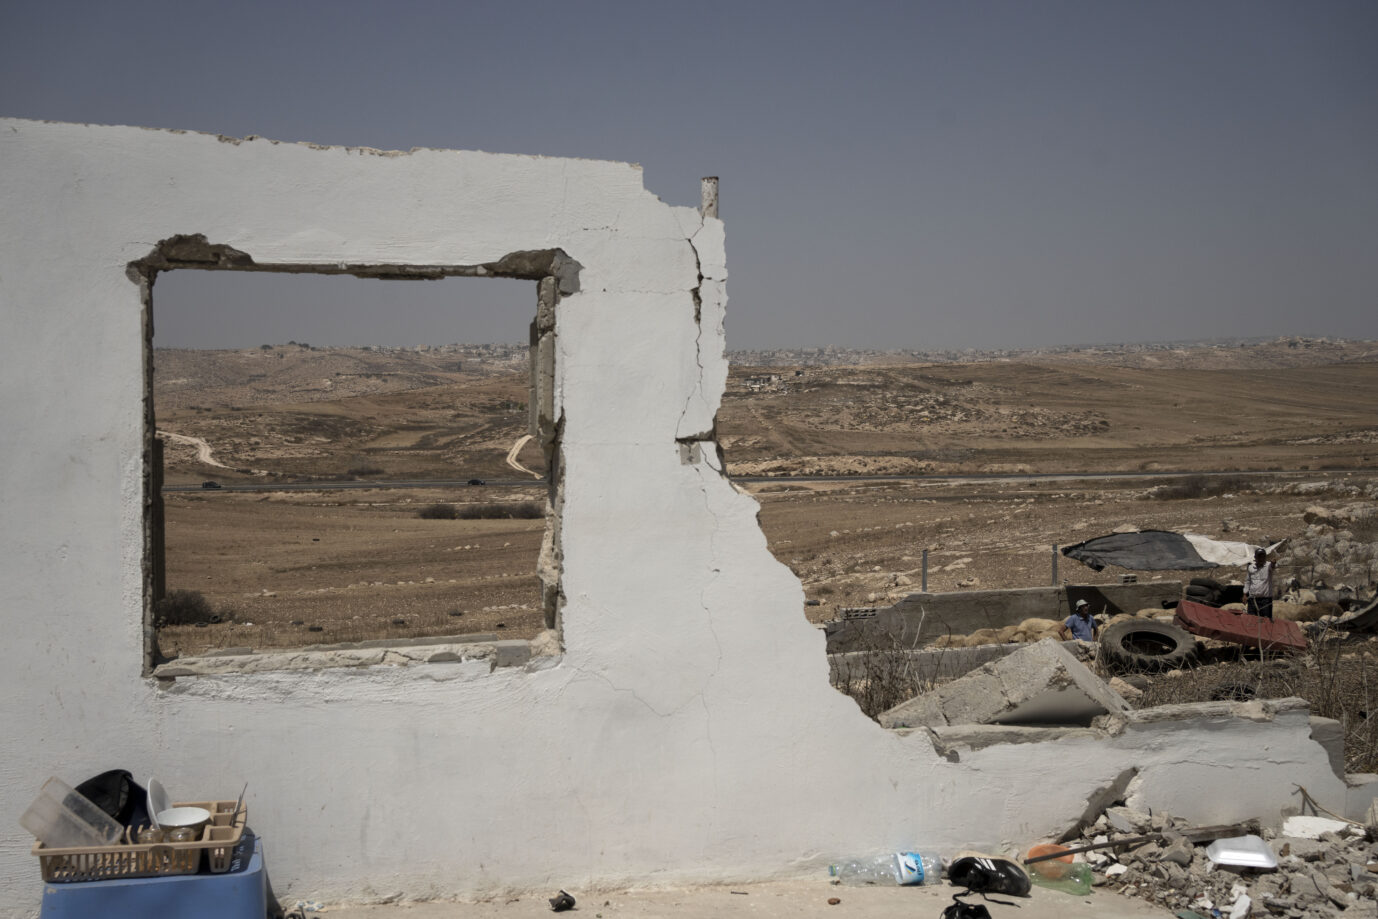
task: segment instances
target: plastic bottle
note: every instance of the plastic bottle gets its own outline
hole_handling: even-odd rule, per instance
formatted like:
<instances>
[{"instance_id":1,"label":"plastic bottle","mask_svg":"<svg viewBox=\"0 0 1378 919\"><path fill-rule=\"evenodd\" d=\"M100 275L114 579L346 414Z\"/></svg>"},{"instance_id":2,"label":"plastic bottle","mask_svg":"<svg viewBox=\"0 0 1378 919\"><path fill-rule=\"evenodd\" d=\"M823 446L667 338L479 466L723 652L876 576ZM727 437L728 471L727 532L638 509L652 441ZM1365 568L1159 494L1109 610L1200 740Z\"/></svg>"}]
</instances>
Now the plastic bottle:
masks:
<instances>
[{"instance_id":1,"label":"plastic bottle","mask_svg":"<svg viewBox=\"0 0 1378 919\"><path fill-rule=\"evenodd\" d=\"M1029 873L1032 882L1039 886L1075 895L1090 894L1095 876L1085 863L1065 864L1065 870L1044 874L1032 869Z\"/></svg>"},{"instance_id":2,"label":"plastic bottle","mask_svg":"<svg viewBox=\"0 0 1378 919\"><path fill-rule=\"evenodd\" d=\"M940 883L943 869L942 862L937 857L913 852L895 852L886 854L851 860L829 866L829 874L836 882L849 886L895 886L928 885Z\"/></svg>"}]
</instances>

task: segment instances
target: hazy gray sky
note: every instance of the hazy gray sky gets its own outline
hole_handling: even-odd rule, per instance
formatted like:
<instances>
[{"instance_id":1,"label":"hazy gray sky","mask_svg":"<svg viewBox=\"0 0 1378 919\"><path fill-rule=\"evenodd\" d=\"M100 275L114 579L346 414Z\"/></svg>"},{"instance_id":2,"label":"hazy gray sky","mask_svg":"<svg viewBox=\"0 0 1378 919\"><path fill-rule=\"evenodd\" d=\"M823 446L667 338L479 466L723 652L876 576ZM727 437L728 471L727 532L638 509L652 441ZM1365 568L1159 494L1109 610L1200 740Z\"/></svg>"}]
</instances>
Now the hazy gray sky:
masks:
<instances>
[{"instance_id":1,"label":"hazy gray sky","mask_svg":"<svg viewBox=\"0 0 1378 919\"><path fill-rule=\"evenodd\" d=\"M729 264L728 348L836 345L932 349L1274 334L1378 337L1378 1L1024 0L1017 2L522 2L289 2L81 2L5 0L0 5L0 115L81 122L118 123L382 148L443 147L641 162L648 188L672 204L697 205L699 176L720 175ZM237 346L294 338L322 344L521 340L535 297L522 283L462 280L410 285L349 281L173 273L158 280L158 344ZM259 313L214 329L184 305L252 303ZM392 303L405 296L416 325L401 322Z\"/></svg>"}]
</instances>

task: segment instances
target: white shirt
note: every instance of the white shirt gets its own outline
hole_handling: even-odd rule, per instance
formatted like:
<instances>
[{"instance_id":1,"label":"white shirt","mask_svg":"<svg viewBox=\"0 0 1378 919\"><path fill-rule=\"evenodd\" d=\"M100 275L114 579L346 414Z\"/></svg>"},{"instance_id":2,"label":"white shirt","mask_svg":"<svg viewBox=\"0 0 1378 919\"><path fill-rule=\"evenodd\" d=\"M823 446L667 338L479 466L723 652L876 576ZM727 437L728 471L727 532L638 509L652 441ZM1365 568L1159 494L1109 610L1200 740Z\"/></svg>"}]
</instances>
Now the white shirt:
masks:
<instances>
[{"instance_id":1,"label":"white shirt","mask_svg":"<svg viewBox=\"0 0 1378 919\"><path fill-rule=\"evenodd\" d=\"M1246 596L1258 598L1271 597L1273 593L1272 580L1272 574L1276 563L1265 561L1261 567L1254 562L1250 562L1246 568L1245 590Z\"/></svg>"}]
</instances>

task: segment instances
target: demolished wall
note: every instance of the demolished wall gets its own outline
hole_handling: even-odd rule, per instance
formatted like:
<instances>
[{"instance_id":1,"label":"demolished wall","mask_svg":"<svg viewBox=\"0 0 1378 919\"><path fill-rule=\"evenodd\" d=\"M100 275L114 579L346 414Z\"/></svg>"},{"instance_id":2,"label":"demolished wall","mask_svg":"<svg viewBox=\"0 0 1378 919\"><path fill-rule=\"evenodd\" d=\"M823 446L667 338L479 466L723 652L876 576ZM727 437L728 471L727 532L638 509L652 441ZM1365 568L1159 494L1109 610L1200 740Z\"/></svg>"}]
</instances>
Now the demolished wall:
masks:
<instances>
[{"instance_id":1,"label":"demolished wall","mask_svg":"<svg viewBox=\"0 0 1378 919\"><path fill-rule=\"evenodd\" d=\"M815 870L840 854L922 845L943 849L1043 835L1132 764L1140 768L1143 801L1204 822L1273 813L1299 781L1331 809L1345 810L1347 793L1300 711L1130 725L1118 734L938 755L928 732L888 733L829 686L823 636L805 622L800 583L768 553L753 500L726 480L712 434L726 375L724 224L694 209L667 206L644 189L639 169L628 164L434 150L393 153L139 129L0 120L0 363L1 385L0 572L7 662L0 683L6 737L0 812L18 815L50 773L75 781L116 766L196 796L233 797L248 779L252 824L265 840L275 888L330 901L478 896L507 890L761 878ZM559 428L558 539L547 562L559 569L553 630L514 666L496 667L496 652L405 653L284 668L148 672L145 660L147 449L143 296L137 264L167 239L199 235L268 269L433 269L492 265L515 253L559 250L580 266L579 288L561 299L553 317L553 364L543 409ZM0 916L33 915L42 889L27 835L11 819L0 825Z\"/></svg>"}]
</instances>

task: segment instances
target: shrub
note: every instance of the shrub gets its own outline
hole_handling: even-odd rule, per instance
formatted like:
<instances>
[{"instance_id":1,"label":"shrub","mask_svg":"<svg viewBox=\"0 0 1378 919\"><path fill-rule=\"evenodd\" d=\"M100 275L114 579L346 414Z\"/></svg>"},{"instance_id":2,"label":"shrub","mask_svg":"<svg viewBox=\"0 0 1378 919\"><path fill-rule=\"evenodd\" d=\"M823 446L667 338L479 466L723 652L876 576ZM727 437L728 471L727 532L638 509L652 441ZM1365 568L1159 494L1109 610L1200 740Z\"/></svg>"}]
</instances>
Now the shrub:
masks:
<instances>
[{"instance_id":1,"label":"shrub","mask_svg":"<svg viewBox=\"0 0 1378 919\"><path fill-rule=\"evenodd\" d=\"M1134 703L1136 708L1214 700L1305 698L1313 715L1335 719L1344 729L1345 772L1365 773L1378 769L1378 718L1369 717L1370 712L1378 711L1378 666L1351 639L1333 632L1312 637L1308 651L1298 656L1261 660L1241 654L1244 660L1186 671L1174 678L1155 678L1142 697Z\"/></svg>"},{"instance_id":2,"label":"shrub","mask_svg":"<svg viewBox=\"0 0 1378 919\"><path fill-rule=\"evenodd\" d=\"M1178 500L1199 499L1231 493L1238 493L1252 490L1252 484L1246 476L1233 475L1212 477L1203 475L1190 475L1173 483L1155 487L1149 496L1157 500Z\"/></svg>"},{"instance_id":3,"label":"shrub","mask_svg":"<svg viewBox=\"0 0 1378 919\"><path fill-rule=\"evenodd\" d=\"M544 507L540 502L529 501L518 503L494 503L466 505L459 509L458 514L459 519L540 519L544 517Z\"/></svg>"},{"instance_id":4,"label":"shrub","mask_svg":"<svg viewBox=\"0 0 1378 919\"><path fill-rule=\"evenodd\" d=\"M937 686L940 682L942 653L926 656L900 645L887 635L879 634L863 649L843 654L830 654L830 681L835 689L853 698L866 716L875 719L883 712Z\"/></svg>"},{"instance_id":5,"label":"shrub","mask_svg":"<svg viewBox=\"0 0 1378 919\"><path fill-rule=\"evenodd\" d=\"M1378 513L1370 513L1356 517L1346 528L1350 530L1355 540L1366 543L1373 543L1378 542Z\"/></svg>"},{"instance_id":6,"label":"shrub","mask_svg":"<svg viewBox=\"0 0 1378 919\"><path fill-rule=\"evenodd\" d=\"M457 505L445 503L432 504L418 511L418 517L425 519L461 519L465 520L488 519L542 519L545 515L543 503L534 501L516 503L493 503Z\"/></svg>"},{"instance_id":7,"label":"shrub","mask_svg":"<svg viewBox=\"0 0 1378 919\"><path fill-rule=\"evenodd\" d=\"M352 459L351 464L346 471L348 475L357 476L381 475L385 470L365 457L357 456Z\"/></svg>"},{"instance_id":8,"label":"shrub","mask_svg":"<svg viewBox=\"0 0 1378 919\"><path fill-rule=\"evenodd\" d=\"M169 590L165 597L154 604L154 618L156 626L214 624L234 619L233 611L226 609L216 610L199 591L187 590Z\"/></svg>"}]
</instances>

